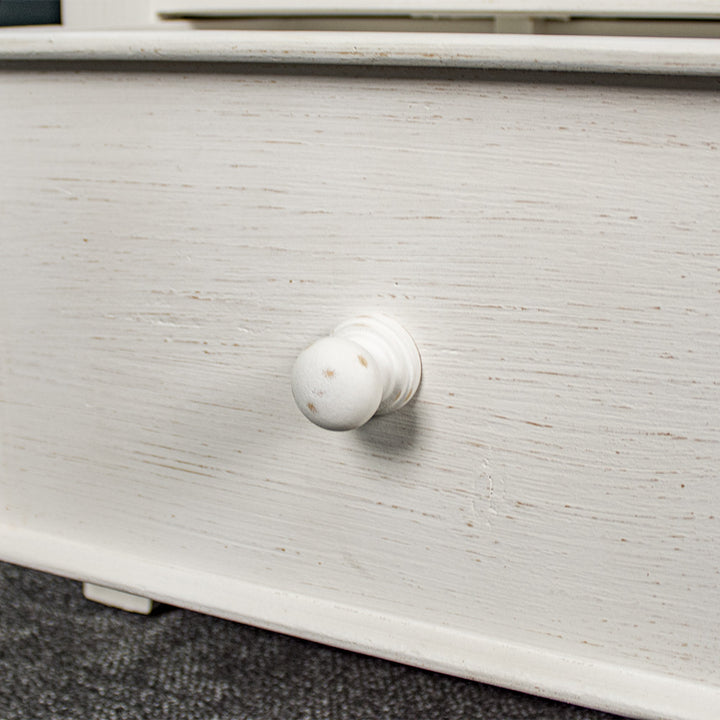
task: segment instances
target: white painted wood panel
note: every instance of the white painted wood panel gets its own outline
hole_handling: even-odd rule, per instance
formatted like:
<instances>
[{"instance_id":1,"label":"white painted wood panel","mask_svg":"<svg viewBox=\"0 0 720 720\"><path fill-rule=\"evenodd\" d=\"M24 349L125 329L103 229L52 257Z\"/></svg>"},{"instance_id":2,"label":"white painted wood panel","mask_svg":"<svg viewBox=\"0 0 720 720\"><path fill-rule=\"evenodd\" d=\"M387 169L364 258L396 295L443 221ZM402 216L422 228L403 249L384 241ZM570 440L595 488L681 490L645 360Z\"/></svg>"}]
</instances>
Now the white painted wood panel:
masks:
<instances>
[{"instance_id":1,"label":"white painted wood panel","mask_svg":"<svg viewBox=\"0 0 720 720\"><path fill-rule=\"evenodd\" d=\"M242 72L227 65L150 72L99 66L85 72L24 70L16 63L0 73L1 224L0 557L433 668L643 717L714 719L720 700L720 571L717 553L720 450L720 255L716 217L720 176L717 84L703 80L628 80L469 74L415 76L407 71ZM298 351L346 317L365 310L386 311L410 329L423 355L424 382L414 403L355 432L333 434L309 424L292 404L288 373Z\"/></svg>"}]
</instances>

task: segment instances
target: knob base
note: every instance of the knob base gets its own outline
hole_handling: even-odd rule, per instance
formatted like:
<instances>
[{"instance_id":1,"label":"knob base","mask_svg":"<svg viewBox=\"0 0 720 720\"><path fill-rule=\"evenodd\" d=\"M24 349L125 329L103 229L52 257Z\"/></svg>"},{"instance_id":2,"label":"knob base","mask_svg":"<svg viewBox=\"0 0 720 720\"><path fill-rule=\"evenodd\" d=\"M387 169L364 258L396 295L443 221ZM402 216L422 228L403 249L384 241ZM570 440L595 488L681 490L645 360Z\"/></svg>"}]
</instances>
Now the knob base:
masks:
<instances>
[{"instance_id":1,"label":"knob base","mask_svg":"<svg viewBox=\"0 0 720 720\"><path fill-rule=\"evenodd\" d=\"M422 369L420 354L410 334L395 320L385 315L379 313L360 316L346 321L337 326L332 335L350 340L365 348L377 364L383 383L382 396L379 406L375 414L386 414L401 408L411 400L418 388L421 379Z\"/></svg>"}]
</instances>

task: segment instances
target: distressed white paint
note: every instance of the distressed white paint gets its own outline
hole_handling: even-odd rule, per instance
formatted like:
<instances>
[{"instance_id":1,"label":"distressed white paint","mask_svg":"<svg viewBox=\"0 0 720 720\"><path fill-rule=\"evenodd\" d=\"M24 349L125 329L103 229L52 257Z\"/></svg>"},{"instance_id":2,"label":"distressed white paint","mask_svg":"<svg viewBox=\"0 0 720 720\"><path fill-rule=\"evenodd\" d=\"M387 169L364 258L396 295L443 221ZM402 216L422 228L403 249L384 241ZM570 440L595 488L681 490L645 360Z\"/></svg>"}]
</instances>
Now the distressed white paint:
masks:
<instances>
[{"instance_id":1,"label":"distressed white paint","mask_svg":"<svg viewBox=\"0 0 720 720\"><path fill-rule=\"evenodd\" d=\"M304 63L321 64L482 68L487 69L641 73L683 75L720 75L720 40L705 38L586 37L427 33L237 31L151 31L125 32L23 31L0 31L0 60L80 60Z\"/></svg>"},{"instance_id":2,"label":"distressed white paint","mask_svg":"<svg viewBox=\"0 0 720 720\"><path fill-rule=\"evenodd\" d=\"M291 375L292 393L298 407L308 419L324 429L343 431L357 429L377 414L382 415L402 409L414 396L421 380L421 360L417 347L408 332L398 323L388 316L377 314L347 319L326 336L314 342L299 355L294 364Z\"/></svg>"},{"instance_id":3,"label":"distressed white paint","mask_svg":"<svg viewBox=\"0 0 720 720\"><path fill-rule=\"evenodd\" d=\"M717 222L720 95L705 80L621 81L472 74L453 76L374 71L253 73L224 65L149 72L101 68L48 72L12 64L0 73L0 197L3 201L0 335L0 557L171 602L401 660L637 716L715 720L720 702L720 571L717 554L720 450L720 256ZM329 433L308 423L293 406L288 374L299 351L344 318L366 310L386 311L410 330L422 352L424 379L415 402L350 433Z\"/></svg>"}]
</instances>

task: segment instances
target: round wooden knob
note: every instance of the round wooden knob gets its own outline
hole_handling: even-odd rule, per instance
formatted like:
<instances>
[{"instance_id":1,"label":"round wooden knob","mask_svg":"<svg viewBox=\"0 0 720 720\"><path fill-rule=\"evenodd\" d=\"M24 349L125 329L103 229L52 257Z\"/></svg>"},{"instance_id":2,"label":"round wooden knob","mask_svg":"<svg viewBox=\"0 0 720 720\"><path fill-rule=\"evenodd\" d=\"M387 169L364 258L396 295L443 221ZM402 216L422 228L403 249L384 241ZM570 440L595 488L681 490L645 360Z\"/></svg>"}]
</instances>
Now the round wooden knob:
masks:
<instances>
[{"instance_id":1,"label":"round wooden knob","mask_svg":"<svg viewBox=\"0 0 720 720\"><path fill-rule=\"evenodd\" d=\"M340 324L331 335L318 340L301 353L295 362L292 373L292 392L298 407L308 419L321 427L332 430L348 430L360 427L376 414L384 414L400 408L412 398L418 387L421 375L421 362L419 353L409 333L395 321L385 315L368 315L355 318Z\"/></svg>"}]
</instances>

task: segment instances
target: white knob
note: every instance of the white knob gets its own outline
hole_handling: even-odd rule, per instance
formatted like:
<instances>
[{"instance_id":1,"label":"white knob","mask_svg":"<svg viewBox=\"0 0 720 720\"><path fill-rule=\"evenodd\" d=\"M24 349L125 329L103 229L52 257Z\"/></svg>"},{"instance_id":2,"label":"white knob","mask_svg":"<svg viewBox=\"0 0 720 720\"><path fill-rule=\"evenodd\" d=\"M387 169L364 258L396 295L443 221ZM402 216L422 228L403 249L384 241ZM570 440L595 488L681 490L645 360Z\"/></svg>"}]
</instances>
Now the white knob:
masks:
<instances>
[{"instance_id":1,"label":"white knob","mask_svg":"<svg viewBox=\"0 0 720 720\"><path fill-rule=\"evenodd\" d=\"M298 407L308 419L321 427L332 430L348 430L360 427L376 414L384 414L403 407L415 394L421 378L421 362L419 353L413 339L402 326L387 316L378 314L358 317L341 323L330 336L318 340L300 354L294 365L292 373L292 392Z\"/></svg>"}]
</instances>

